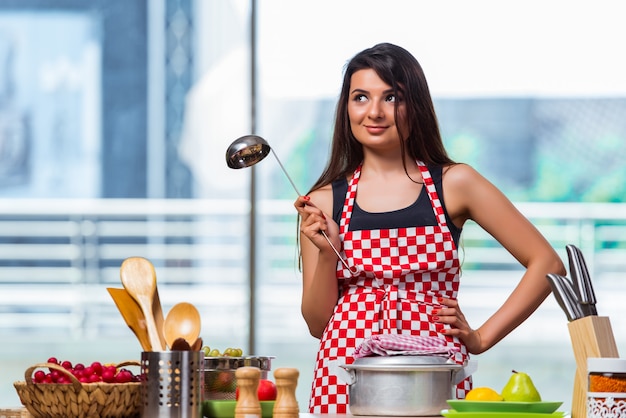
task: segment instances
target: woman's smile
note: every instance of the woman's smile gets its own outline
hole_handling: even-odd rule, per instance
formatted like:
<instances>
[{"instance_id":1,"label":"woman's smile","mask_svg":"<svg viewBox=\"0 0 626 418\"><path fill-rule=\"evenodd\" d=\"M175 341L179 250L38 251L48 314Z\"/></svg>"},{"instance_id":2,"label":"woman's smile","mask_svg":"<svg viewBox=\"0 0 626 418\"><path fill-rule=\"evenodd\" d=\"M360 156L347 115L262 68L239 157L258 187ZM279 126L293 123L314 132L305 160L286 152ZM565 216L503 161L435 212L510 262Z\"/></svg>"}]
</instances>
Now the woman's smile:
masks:
<instances>
[{"instance_id":1,"label":"woman's smile","mask_svg":"<svg viewBox=\"0 0 626 418\"><path fill-rule=\"evenodd\" d=\"M385 132L385 131L388 127L387 126L373 125L365 125L366 130L371 134L374 135L379 135Z\"/></svg>"}]
</instances>

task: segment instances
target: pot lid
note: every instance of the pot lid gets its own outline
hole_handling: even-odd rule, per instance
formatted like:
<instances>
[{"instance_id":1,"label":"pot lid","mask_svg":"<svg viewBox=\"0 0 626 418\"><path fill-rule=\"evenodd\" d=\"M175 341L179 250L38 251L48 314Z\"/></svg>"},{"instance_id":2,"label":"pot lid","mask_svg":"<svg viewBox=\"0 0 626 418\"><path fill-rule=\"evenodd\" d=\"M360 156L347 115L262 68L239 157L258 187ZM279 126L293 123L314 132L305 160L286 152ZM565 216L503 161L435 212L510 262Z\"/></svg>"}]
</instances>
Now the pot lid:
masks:
<instances>
[{"instance_id":1,"label":"pot lid","mask_svg":"<svg viewBox=\"0 0 626 418\"><path fill-rule=\"evenodd\" d=\"M351 365L343 366L348 369L369 370L442 370L447 371L461 369L463 366L452 361L446 356L427 355L417 356L412 356L399 355L395 356L369 356L356 359Z\"/></svg>"}]
</instances>

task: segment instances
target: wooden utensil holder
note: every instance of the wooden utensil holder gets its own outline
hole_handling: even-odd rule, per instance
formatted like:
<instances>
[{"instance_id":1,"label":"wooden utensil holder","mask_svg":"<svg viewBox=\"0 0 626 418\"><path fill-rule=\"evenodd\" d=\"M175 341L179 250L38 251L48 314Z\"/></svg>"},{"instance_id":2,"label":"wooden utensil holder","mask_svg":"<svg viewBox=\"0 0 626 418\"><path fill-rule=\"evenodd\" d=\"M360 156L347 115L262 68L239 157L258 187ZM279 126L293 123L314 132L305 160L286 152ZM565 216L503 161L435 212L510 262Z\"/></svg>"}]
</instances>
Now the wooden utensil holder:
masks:
<instances>
[{"instance_id":1,"label":"wooden utensil holder","mask_svg":"<svg viewBox=\"0 0 626 418\"><path fill-rule=\"evenodd\" d=\"M572 403L571 418L587 418L586 402L588 389L587 364L587 358L619 358L618 352L609 318L598 316L587 316L568 323L569 332L577 367L575 376Z\"/></svg>"}]
</instances>

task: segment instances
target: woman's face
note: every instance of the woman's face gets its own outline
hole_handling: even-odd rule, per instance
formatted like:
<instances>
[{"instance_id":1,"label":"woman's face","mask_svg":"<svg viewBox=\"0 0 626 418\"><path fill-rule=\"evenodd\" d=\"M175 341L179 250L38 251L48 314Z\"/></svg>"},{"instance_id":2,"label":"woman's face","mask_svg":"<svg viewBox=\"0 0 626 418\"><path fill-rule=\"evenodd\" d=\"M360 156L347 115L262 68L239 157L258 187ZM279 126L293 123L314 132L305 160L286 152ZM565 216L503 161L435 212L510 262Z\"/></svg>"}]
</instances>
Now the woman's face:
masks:
<instances>
[{"instance_id":1,"label":"woman's face","mask_svg":"<svg viewBox=\"0 0 626 418\"><path fill-rule=\"evenodd\" d=\"M406 133L407 127L404 117L406 111L405 104L401 97L396 97L391 86L384 82L373 69L364 69L355 72L351 77L347 110L352 132L356 139L365 146L379 149L394 148L399 146L400 132ZM395 110L397 105L399 121L395 120Z\"/></svg>"}]
</instances>

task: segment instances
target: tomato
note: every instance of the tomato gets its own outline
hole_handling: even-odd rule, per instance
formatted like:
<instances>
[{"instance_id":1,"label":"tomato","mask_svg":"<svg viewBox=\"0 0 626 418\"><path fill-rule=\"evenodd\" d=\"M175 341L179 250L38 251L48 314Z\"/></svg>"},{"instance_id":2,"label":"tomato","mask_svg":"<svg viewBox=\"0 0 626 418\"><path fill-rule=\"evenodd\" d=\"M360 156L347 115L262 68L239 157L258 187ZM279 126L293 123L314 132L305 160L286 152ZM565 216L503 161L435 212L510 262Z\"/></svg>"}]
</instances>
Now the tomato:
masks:
<instances>
[{"instance_id":1,"label":"tomato","mask_svg":"<svg viewBox=\"0 0 626 418\"><path fill-rule=\"evenodd\" d=\"M259 401L267 401L276 400L277 394L277 389L274 381L261 379L259 382L257 393ZM237 385L236 392L236 400L240 399L239 398L239 388Z\"/></svg>"},{"instance_id":2,"label":"tomato","mask_svg":"<svg viewBox=\"0 0 626 418\"><path fill-rule=\"evenodd\" d=\"M275 383L270 380L262 379L259 381L258 392L258 397L260 401L267 401L276 400L277 394L277 389Z\"/></svg>"}]
</instances>

